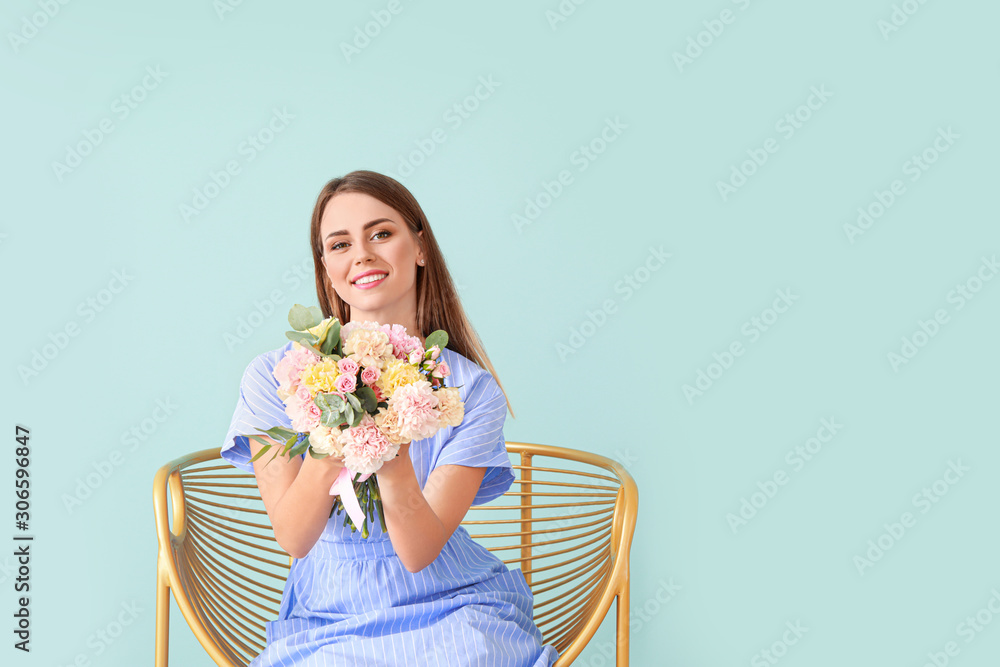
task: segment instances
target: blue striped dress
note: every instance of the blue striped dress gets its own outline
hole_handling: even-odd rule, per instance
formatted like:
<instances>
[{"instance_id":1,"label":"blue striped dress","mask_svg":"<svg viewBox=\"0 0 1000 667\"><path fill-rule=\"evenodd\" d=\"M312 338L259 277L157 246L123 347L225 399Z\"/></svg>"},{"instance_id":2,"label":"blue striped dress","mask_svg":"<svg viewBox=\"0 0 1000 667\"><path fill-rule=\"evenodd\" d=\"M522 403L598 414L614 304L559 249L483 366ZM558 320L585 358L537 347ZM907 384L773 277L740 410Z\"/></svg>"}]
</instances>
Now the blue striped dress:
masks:
<instances>
[{"instance_id":1,"label":"blue striped dress","mask_svg":"<svg viewBox=\"0 0 1000 667\"><path fill-rule=\"evenodd\" d=\"M292 562L277 618L266 624L266 649L251 662L251 667L352 665L413 667L427 665L494 667L549 667L558 657L554 646L544 644L532 616L532 594L520 570L509 568L459 526L430 565L416 573L409 573L395 554L391 541L376 522L366 540L343 525L343 515L333 515L310 553ZM421 489L434 467L446 464L488 468L473 504L482 504L499 497L512 485L513 477L502 429L507 411L505 397L491 374L458 352L445 348L441 353L452 371L444 386L459 386L465 409L464 420L458 427L445 427L432 437L411 442L409 453ZM236 467L253 473L247 435L275 425L290 426L271 370L292 345L290 340L285 346L261 354L252 360L243 375L237 404L221 455Z\"/></svg>"}]
</instances>

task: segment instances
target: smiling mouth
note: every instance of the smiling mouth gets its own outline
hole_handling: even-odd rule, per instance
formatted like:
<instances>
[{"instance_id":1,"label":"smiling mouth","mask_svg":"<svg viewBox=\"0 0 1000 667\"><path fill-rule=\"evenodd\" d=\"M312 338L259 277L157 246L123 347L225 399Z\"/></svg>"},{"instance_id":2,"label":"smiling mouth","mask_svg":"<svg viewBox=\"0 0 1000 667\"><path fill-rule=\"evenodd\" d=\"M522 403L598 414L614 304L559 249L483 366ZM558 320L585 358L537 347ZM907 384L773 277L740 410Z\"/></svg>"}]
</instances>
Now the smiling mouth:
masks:
<instances>
[{"instance_id":1,"label":"smiling mouth","mask_svg":"<svg viewBox=\"0 0 1000 667\"><path fill-rule=\"evenodd\" d=\"M373 274L360 278L353 283L354 286L361 289L367 289L375 286L379 284L387 277L388 273L380 273L378 274Z\"/></svg>"}]
</instances>

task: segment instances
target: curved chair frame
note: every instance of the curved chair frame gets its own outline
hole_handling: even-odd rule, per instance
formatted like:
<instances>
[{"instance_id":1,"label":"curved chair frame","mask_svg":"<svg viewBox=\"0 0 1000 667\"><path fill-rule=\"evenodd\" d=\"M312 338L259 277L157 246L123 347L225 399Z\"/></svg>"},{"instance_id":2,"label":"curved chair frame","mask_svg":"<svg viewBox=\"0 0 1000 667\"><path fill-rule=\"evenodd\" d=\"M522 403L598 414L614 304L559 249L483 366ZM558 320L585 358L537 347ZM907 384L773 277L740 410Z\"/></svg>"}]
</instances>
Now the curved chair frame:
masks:
<instances>
[{"instance_id":1,"label":"curved chair frame","mask_svg":"<svg viewBox=\"0 0 1000 667\"><path fill-rule=\"evenodd\" d=\"M506 564L517 563L535 595L535 621L546 615L545 643L554 643L560 654L555 667L569 667L592 638L612 605L616 601L616 667L627 667L629 660L629 555L637 514L638 494L634 479L620 464L604 456L562 447L507 441L507 451L520 457L515 483L501 498L517 504L472 506L462 527L508 523L520 528L517 532L471 535L475 539L515 537L513 545L486 547L494 552L515 548L521 557L503 560ZM161 467L154 476L153 501L158 543L156 602L155 666L166 667L168 658L170 595L171 591L185 620L212 660L225 667L245 667L245 663L226 638L205 622L205 609L196 598L205 591L187 558L182 555L190 539L189 522L198 518L190 516L182 472L194 465L219 459L221 448L210 448L177 458ZM601 507L577 518L603 514L606 520L600 518L572 529L601 524L583 534L546 540L544 533L558 533L569 528L544 528L556 519L566 525L568 517L541 516L537 510L591 505ZM551 457L596 467L614 474L614 478L605 475L531 465L534 457ZM569 552L571 559L558 566L578 566L576 570L532 582L533 574L547 569L551 575L556 565L532 568L535 561ZM516 511L520 517L512 520L473 520L468 517L489 509ZM532 477L534 472L582 475L589 484L574 484ZM595 497L594 501L547 504L535 503L536 496L564 496L556 501L582 496ZM574 552L597 542L597 546L578 558L596 555L584 564L576 564ZM225 487L257 488L253 474L241 473L251 484L216 484ZM568 541L594 536L598 537L576 547L560 548ZM538 553L540 545L558 544L558 550L542 556ZM552 485L562 487L562 492L535 491L537 485L544 489ZM274 541L267 552L287 555ZM589 577L567 592L559 588L578 583L583 577ZM217 496L246 497L229 493L210 492ZM539 606L562 602L539 613ZM544 592L552 598L539 603L539 595ZM531 529L533 524L543 523L543 529ZM600 485L608 482L617 484L617 488ZM168 510L172 510L173 520L171 526Z\"/></svg>"}]
</instances>

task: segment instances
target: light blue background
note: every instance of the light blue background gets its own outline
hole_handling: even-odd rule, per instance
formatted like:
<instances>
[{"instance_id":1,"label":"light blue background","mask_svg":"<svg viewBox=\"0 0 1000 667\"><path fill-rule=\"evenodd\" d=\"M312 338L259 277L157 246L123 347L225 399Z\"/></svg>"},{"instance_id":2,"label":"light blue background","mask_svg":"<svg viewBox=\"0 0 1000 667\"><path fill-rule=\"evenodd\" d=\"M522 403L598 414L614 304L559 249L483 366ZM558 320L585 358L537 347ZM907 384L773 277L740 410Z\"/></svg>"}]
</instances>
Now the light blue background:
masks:
<instances>
[{"instance_id":1,"label":"light blue background","mask_svg":"<svg viewBox=\"0 0 1000 667\"><path fill-rule=\"evenodd\" d=\"M1000 617L968 638L959 628L1000 590L996 422L1000 280L974 281L997 251L998 55L996 2L908 2L892 33L893 2L585 2L563 21L549 23L557 1L489 4L409 2L350 60L341 51L387 2L285 4L248 0L221 15L210 0L152 4L99 0L70 2L45 21L36 1L12 0L2 10L4 206L0 243L4 295L8 448L17 423L32 429L32 645L29 656L4 646L9 664L70 665L80 654L99 666L152 662L156 543L149 491L155 469L180 454L222 444L248 360L281 344L291 303L315 304L307 234L314 199L325 181L362 167L399 176L400 162L441 127L445 139L404 179L431 220L463 299L515 408L505 437L596 451L626 463L640 488L640 514L632 556L632 665L706 666L770 664L759 652L783 640L787 622L808 630L779 660L781 665L921 665L954 640L959 667L994 664L1000 652ZM232 159L241 169L200 214L184 221L179 209ZM717 185L771 137L779 148L724 202ZM906 189L852 244L845 228L897 178ZM52 166L107 117L114 128L73 171L58 176ZM171 664L210 664L174 607ZM908 362L894 368L888 356L941 308L948 318ZM64 497L117 450L123 463L81 504L67 509ZM530 224L518 227L512 219L565 169L573 180ZM824 418L844 425L800 471L785 456L816 434ZM787 481L735 533L728 517L780 471ZM266 126L277 107L295 116L252 161L239 145ZM23 380L18 370L69 324L80 328L38 374ZM916 520L876 563L855 562L907 510ZM905 163L933 145L940 127L959 135L914 182ZM178 406L150 437L131 448L121 434L152 416L159 400ZM741 329L770 307L780 289L798 297L755 341ZM944 476L951 460L968 468L924 514L912 498ZM610 117L626 126L583 171L576 152L597 137ZM149 66L167 74L125 118L114 101L141 84ZM139 614L120 637L99 652L93 635L117 617L124 603ZM458 125L444 114L477 90L480 76L500 84ZM599 667L615 632L612 616L576 664ZM275 290L281 296L246 340L226 340ZM79 307L108 287L116 270L133 277L99 312ZM0 560L7 624L15 604L10 556ZM716 377L700 397L684 396L701 370ZM744 345L727 369L709 367L736 340ZM978 293L959 310L953 290L971 280ZM690 47L689 39L707 45L681 68L673 55ZM796 111L805 119L790 137L775 124ZM656 271L643 272L652 247L671 255ZM11 42L33 20L46 23L28 40ZM0 480L12 480L12 454L0 457ZM803 110L813 86L831 95ZM620 286L627 274L646 281L630 293Z\"/></svg>"}]
</instances>

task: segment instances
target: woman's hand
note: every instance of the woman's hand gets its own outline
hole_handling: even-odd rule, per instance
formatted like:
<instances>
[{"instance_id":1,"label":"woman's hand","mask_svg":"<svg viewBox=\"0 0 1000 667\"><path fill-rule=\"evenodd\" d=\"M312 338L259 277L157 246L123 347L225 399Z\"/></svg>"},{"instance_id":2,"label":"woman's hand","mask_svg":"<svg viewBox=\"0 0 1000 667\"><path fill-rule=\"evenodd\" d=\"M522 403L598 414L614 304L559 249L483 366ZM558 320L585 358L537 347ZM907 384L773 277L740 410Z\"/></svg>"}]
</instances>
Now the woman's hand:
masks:
<instances>
[{"instance_id":1,"label":"woman's hand","mask_svg":"<svg viewBox=\"0 0 1000 667\"><path fill-rule=\"evenodd\" d=\"M409 451L410 443L408 442L399 446L396 457L389 461L383 462L383 464L376 474L379 479L391 482L402 473L406 473L403 469L408 466L412 472L412 462L410 458Z\"/></svg>"}]
</instances>

